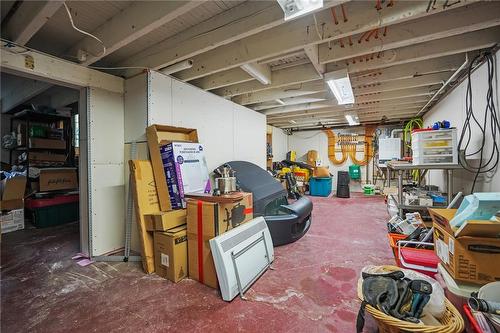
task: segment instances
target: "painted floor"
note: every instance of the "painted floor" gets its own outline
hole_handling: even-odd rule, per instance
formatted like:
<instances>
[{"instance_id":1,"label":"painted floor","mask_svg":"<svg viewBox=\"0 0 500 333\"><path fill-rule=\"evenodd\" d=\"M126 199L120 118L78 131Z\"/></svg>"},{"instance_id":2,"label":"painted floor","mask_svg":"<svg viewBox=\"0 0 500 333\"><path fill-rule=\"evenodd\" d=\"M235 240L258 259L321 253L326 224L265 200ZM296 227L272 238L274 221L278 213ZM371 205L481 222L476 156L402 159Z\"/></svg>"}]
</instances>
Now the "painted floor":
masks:
<instances>
[{"instance_id":1,"label":"painted floor","mask_svg":"<svg viewBox=\"0 0 500 333\"><path fill-rule=\"evenodd\" d=\"M296 243L276 248L275 270L266 272L247 293L248 301L236 299L230 303L223 302L216 291L188 278L176 284L155 275L145 275L137 263L98 263L85 267L78 266L71 258L78 250L78 224L73 224L47 229L30 229L1 236L1 332L212 332L355 332L355 319L360 304L356 296L356 285L359 272L364 265L394 263L386 236L387 213L382 198L355 195L349 199L327 198L314 198L313 222L310 231ZM368 322L367 332L375 331L373 323Z\"/></svg>"}]
</instances>

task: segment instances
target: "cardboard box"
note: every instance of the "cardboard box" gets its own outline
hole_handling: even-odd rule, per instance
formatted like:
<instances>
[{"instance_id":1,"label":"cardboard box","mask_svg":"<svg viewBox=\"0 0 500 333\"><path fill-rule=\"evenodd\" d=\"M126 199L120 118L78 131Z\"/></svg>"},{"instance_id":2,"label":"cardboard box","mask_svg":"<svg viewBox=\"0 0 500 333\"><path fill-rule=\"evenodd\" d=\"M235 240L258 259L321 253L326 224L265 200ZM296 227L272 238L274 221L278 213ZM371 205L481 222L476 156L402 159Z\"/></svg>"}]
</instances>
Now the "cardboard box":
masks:
<instances>
[{"instance_id":1,"label":"cardboard box","mask_svg":"<svg viewBox=\"0 0 500 333\"><path fill-rule=\"evenodd\" d=\"M39 184L39 191L45 192L49 191L78 189L78 179L77 175L76 168L48 168L46 169L40 169Z\"/></svg>"},{"instance_id":2,"label":"cardboard box","mask_svg":"<svg viewBox=\"0 0 500 333\"><path fill-rule=\"evenodd\" d=\"M155 271L154 252L154 236L152 231L154 231L154 222L151 215L161 210L160 209L152 167L150 160L129 160L130 173L132 182L131 183L134 202L135 217L141 245L141 253L143 268L146 273L151 273Z\"/></svg>"},{"instance_id":3,"label":"cardboard box","mask_svg":"<svg viewBox=\"0 0 500 333\"><path fill-rule=\"evenodd\" d=\"M0 181L0 210L12 210L24 208L24 196L27 180L26 176L18 176L13 178L7 179Z\"/></svg>"},{"instance_id":4,"label":"cardboard box","mask_svg":"<svg viewBox=\"0 0 500 333\"><path fill-rule=\"evenodd\" d=\"M204 151L202 144L189 142L172 142L160 147L160 153L162 160L165 174L166 174L171 206L174 209L186 208L184 198L185 193L210 193L211 187L208 169Z\"/></svg>"},{"instance_id":5,"label":"cardboard box","mask_svg":"<svg viewBox=\"0 0 500 333\"><path fill-rule=\"evenodd\" d=\"M68 157L64 154L57 154L42 152L29 152L29 157L30 163L43 162L59 162L64 163Z\"/></svg>"},{"instance_id":6,"label":"cardboard box","mask_svg":"<svg viewBox=\"0 0 500 333\"><path fill-rule=\"evenodd\" d=\"M177 282L187 277L188 270L187 247L187 239L186 224L163 232L155 232L154 235L155 263L155 271L157 275L169 279L170 281Z\"/></svg>"},{"instance_id":7,"label":"cardboard box","mask_svg":"<svg viewBox=\"0 0 500 333\"><path fill-rule=\"evenodd\" d=\"M66 149L66 141L62 140L53 139L37 138L29 138L29 147L31 148L44 149L62 149L62 150Z\"/></svg>"},{"instance_id":8,"label":"cardboard box","mask_svg":"<svg viewBox=\"0 0 500 333\"><path fill-rule=\"evenodd\" d=\"M197 200L189 199L187 202L187 229L188 239L189 277L213 288L218 288L217 278L214 263L209 244L209 240L243 223L247 222L253 218L253 201L251 193L245 193L243 199L237 202L224 204Z\"/></svg>"},{"instance_id":9,"label":"cardboard box","mask_svg":"<svg viewBox=\"0 0 500 333\"><path fill-rule=\"evenodd\" d=\"M153 225L153 229L157 231L166 231L173 228L186 224L187 211L185 208L180 210L173 210L165 212L160 212L154 213L150 215L152 219Z\"/></svg>"},{"instance_id":10,"label":"cardboard box","mask_svg":"<svg viewBox=\"0 0 500 333\"><path fill-rule=\"evenodd\" d=\"M177 127L161 125L151 125L146 130L149 151L155 180L156 184L159 202L161 211L168 211L172 209L170 202L170 197L168 191L167 181L160 152L160 147L168 143L176 141L179 142L198 142L197 130L193 129Z\"/></svg>"},{"instance_id":11,"label":"cardboard box","mask_svg":"<svg viewBox=\"0 0 500 333\"><path fill-rule=\"evenodd\" d=\"M24 208L19 209L15 209L0 215L0 228L2 234L18 230L22 230L25 226L24 221Z\"/></svg>"},{"instance_id":12,"label":"cardboard box","mask_svg":"<svg viewBox=\"0 0 500 333\"><path fill-rule=\"evenodd\" d=\"M316 162L319 158L319 156L318 151L314 150L309 150L307 153L307 164L314 167L316 166Z\"/></svg>"},{"instance_id":13,"label":"cardboard box","mask_svg":"<svg viewBox=\"0 0 500 333\"><path fill-rule=\"evenodd\" d=\"M468 220L459 228L453 228L449 223L456 213L457 209L428 209L433 221L435 249L436 253L440 259L441 263L454 279L460 281L478 284L484 284L500 280L500 257L500 222L496 222L485 220Z\"/></svg>"}]
</instances>

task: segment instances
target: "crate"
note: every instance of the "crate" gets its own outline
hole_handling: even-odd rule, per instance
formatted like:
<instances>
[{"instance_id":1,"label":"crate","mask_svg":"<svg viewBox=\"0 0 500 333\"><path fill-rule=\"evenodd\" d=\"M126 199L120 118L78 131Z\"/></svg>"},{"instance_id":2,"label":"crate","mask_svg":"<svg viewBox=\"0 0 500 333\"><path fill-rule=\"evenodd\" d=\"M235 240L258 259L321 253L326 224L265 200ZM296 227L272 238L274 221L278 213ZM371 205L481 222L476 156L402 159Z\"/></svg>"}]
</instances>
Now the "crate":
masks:
<instances>
[{"instance_id":1,"label":"crate","mask_svg":"<svg viewBox=\"0 0 500 333\"><path fill-rule=\"evenodd\" d=\"M446 129L422 131L412 132L412 147L413 165L445 164L458 164L457 133L455 128L452 129Z\"/></svg>"},{"instance_id":2,"label":"crate","mask_svg":"<svg viewBox=\"0 0 500 333\"><path fill-rule=\"evenodd\" d=\"M332 178L330 177L311 177L309 181L310 195L315 196L327 197L331 194L332 188Z\"/></svg>"},{"instance_id":3,"label":"crate","mask_svg":"<svg viewBox=\"0 0 500 333\"><path fill-rule=\"evenodd\" d=\"M80 220L79 219L79 195L61 195L50 198L34 199L26 199L26 207L31 213L33 223L36 227L41 228L59 225Z\"/></svg>"}]
</instances>

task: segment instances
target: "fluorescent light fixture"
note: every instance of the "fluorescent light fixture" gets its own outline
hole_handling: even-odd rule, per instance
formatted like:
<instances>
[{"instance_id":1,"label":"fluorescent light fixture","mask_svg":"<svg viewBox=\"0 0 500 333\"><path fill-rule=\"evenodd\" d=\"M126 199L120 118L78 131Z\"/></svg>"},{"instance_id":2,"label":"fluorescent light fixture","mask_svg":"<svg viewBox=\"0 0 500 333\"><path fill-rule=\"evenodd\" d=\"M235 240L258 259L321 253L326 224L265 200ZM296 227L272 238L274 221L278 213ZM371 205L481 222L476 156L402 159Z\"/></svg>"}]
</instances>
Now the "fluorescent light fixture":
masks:
<instances>
[{"instance_id":1,"label":"fluorescent light fixture","mask_svg":"<svg viewBox=\"0 0 500 333\"><path fill-rule=\"evenodd\" d=\"M280 104L282 105L286 105L286 103L281 99L276 99L275 101Z\"/></svg>"},{"instance_id":2,"label":"fluorescent light fixture","mask_svg":"<svg viewBox=\"0 0 500 333\"><path fill-rule=\"evenodd\" d=\"M338 70L340 71L331 72L325 74L325 80L337 100L339 105L352 104L354 103L354 96L351 84L347 70Z\"/></svg>"},{"instance_id":3,"label":"fluorescent light fixture","mask_svg":"<svg viewBox=\"0 0 500 333\"><path fill-rule=\"evenodd\" d=\"M284 20L286 21L306 14L323 7L323 0L277 0L283 11L285 15Z\"/></svg>"},{"instance_id":4,"label":"fluorescent light fixture","mask_svg":"<svg viewBox=\"0 0 500 333\"><path fill-rule=\"evenodd\" d=\"M271 83L271 70L269 66L265 64L252 63L248 63L243 65L240 67L250 75L256 79L261 83L265 85L267 85Z\"/></svg>"},{"instance_id":5,"label":"fluorescent light fixture","mask_svg":"<svg viewBox=\"0 0 500 333\"><path fill-rule=\"evenodd\" d=\"M298 123L296 121L292 119L293 120L289 120L289 123L294 124Z\"/></svg>"},{"instance_id":6,"label":"fluorescent light fixture","mask_svg":"<svg viewBox=\"0 0 500 333\"><path fill-rule=\"evenodd\" d=\"M355 115L351 114L346 114L345 117L348 122L349 126L353 126L361 124L359 122L359 117Z\"/></svg>"}]
</instances>

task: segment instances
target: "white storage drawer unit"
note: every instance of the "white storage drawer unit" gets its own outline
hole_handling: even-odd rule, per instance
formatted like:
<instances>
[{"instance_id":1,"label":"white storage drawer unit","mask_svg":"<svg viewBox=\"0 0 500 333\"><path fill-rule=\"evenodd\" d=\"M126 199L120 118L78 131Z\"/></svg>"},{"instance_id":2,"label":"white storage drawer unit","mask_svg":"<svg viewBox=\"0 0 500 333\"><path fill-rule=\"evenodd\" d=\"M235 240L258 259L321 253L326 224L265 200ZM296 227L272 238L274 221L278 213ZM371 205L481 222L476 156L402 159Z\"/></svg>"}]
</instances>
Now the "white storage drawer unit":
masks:
<instances>
[{"instance_id":1,"label":"white storage drawer unit","mask_svg":"<svg viewBox=\"0 0 500 333\"><path fill-rule=\"evenodd\" d=\"M457 135L456 128L451 129L443 129L437 130L416 132L412 133L412 145L413 165L447 164L458 164Z\"/></svg>"}]
</instances>

